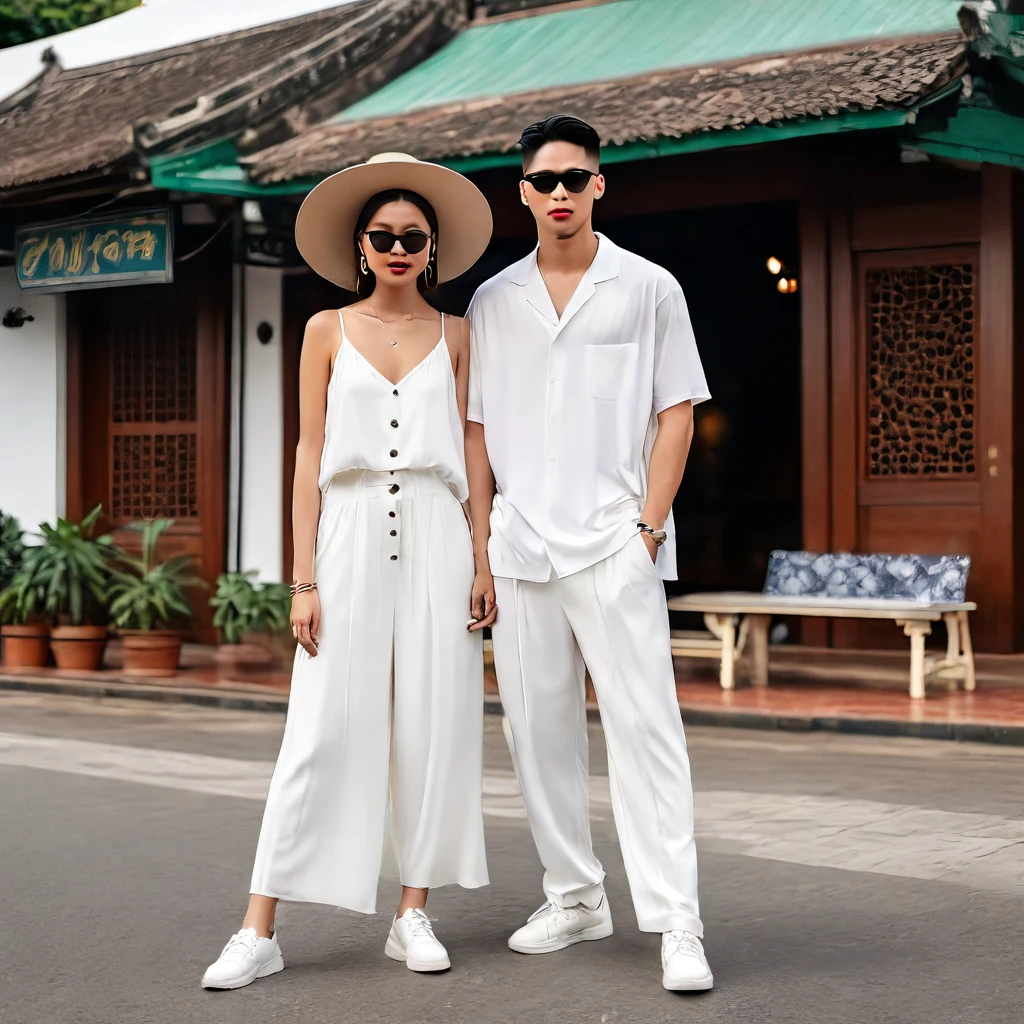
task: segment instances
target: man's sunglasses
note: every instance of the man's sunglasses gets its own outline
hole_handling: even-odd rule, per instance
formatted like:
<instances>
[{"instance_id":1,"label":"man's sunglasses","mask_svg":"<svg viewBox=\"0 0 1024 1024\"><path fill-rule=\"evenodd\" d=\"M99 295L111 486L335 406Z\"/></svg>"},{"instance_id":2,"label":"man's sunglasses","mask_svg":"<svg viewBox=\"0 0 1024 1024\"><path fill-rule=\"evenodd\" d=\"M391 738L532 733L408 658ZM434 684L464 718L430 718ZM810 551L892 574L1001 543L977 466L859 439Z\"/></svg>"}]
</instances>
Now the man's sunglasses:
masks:
<instances>
[{"instance_id":1,"label":"man's sunglasses","mask_svg":"<svg viewBox=\"0 0 1024 1024\"><path fill-rule=\"evenodd\" d=\"M597 172L585 169L571 169L563 172L541 171L524 175L524 180L528 182L539 192L543 194L552 194L560 181L568 192L576 194L583 192L586 188L591 178L596 176Z\"/></svg>"},{"instance_id":2,"label":"man's sunglasses","mask_svg":"<svg viewBox=\"0 0 1024 1024\"><path fill-rule=\"evenodd\" d=\"M423 231L415 230L400 235L384 230L372 230L365 233L375 251L382 254L392 251L396 241L400 242L403 250L409 254L418 254L424 249L430 240L430 236Z\"/></svg>"}]
</instances>

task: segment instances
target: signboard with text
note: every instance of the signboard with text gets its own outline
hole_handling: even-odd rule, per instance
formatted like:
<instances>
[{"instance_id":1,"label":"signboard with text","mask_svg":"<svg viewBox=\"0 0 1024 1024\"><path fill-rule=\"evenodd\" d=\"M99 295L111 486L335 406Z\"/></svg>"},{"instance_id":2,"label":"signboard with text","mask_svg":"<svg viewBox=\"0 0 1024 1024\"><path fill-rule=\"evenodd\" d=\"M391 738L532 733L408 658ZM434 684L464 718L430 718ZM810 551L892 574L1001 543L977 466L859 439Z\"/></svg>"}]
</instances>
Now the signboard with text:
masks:
<instances>
[{"instance_id":1,"label":"signboard with text","mask_svg":"<svg viewBox=\"0 0 1024 1024\"><path fill-rule=\"evenodd\" d=\"M116 214L103 218L87 218L20 227L16 232L17 280L22 291L64 291L149 283L170 283L173 279L172 234L169 210L161 209L128 214Z\"/></svg>"}]
</instances>

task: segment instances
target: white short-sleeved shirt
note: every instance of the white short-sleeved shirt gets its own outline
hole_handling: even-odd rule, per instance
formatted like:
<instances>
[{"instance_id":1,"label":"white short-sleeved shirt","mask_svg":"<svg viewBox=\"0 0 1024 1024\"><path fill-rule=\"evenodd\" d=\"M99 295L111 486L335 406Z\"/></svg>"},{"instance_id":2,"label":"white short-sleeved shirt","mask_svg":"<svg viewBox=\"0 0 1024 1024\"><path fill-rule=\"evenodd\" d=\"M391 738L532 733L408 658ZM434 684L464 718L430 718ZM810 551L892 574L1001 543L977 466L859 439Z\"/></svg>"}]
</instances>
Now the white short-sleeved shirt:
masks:
<instances>
[{"instance_id":1,"label":"white short-sleeved shirt","mask_svg":"<svg viewBox=\"0 0 1024 1024\"><path fill-rule=\"evenodd\" d=\"M497 488L490 521L489 556L493 575L537 582L578 572L613 554L633 537L646 494L648 461L660 411L685 401L700 402L710 397L681 287L667 271L599 236L598 253L559 320L538 267L536 251L480 286L470 306L471 352L468 418L482 424ZM662 579L676 579L674 527L671 517L665 527L670 537L657 555Z\"/></svg>"}]
</instances>

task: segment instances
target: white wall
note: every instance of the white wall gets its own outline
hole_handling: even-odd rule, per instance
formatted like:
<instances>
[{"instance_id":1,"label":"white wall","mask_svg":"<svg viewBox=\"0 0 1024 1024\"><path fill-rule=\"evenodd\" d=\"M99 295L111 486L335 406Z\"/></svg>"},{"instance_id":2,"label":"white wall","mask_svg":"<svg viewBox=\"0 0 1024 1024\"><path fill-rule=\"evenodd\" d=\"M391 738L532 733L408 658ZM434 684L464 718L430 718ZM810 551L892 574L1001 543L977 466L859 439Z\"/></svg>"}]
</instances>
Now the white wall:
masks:
<instances>
[{"instance_id":1,"label":"white wall","mask_svg":"<svg viewBox=\"0 0 1024 1024\"><path fill-rule=\"evenodd\" d=\"M248 265L244 270L244 358L242 383L240 536L240 570L258 569L262 581L282 580L283 478L283 436L284 432L282 366L282 270ZM274 334L267 345L257 339L257 327L262 322L270 323Z\"/></svg>"},{"instance_id":2,"label":"white wall","mask_svg":"<svg viewBox=\"0 0 1024 1024\"><path fill-rule=\"evenodd\" d=\"M15 268L0 268L0 317L11 307L20 306L35 319L19 328L0 327L0 510L16 516L26 530L34 530L41 521L51 522L66 509L66 344L64 295L23 294L17 289Z\"/></svg>"}]
</instances>

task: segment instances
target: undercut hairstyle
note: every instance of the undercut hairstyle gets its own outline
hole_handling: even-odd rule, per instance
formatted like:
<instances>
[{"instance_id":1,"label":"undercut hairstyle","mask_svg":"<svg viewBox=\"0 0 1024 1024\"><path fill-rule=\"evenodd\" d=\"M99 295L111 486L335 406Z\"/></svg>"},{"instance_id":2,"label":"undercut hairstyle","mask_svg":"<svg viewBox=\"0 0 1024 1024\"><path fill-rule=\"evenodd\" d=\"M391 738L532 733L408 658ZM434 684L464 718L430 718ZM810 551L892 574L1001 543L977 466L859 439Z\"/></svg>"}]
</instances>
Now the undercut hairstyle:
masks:
<instances>
[{"instance_id":1,"label":"undercut hairstyle","mask_svg":"<svg viewBox=\"0 0 1024 1024\"><path fill-rule=\"evenodd\" d=\"M583 148L590 159L599 160L601 141L597 131L590 125L578 117L563 114L551 116L530 126L524 130L518 144L522 150L523 169L527 169L538 151L548 142L561 141L577 145Z\"/></svg>"},{"instance_id":2,"label":"undercut hairstyle","mask_svg":"<svg viewBox=\"0 0 1024 1024\"><path fill-rule=\"evenodd\" d=\"M371 295L376 285L376 278L372 271L364 275L358 271L360 255L359 239L377 212L385 205L392 202L406 201L417 207L424 215L434 239L434 254L430 259L436 264L436 248L439 235L437 218L434 209L426 199L416 192L400 189L392 189L377 193L366 202L356 221L353 242L356 250L357 272L357 285L356 292L361 298ZM418 282L420 292L426 289L421 275Z\"/></svg>"}]
</instances>

